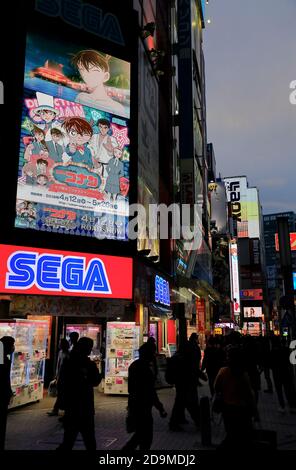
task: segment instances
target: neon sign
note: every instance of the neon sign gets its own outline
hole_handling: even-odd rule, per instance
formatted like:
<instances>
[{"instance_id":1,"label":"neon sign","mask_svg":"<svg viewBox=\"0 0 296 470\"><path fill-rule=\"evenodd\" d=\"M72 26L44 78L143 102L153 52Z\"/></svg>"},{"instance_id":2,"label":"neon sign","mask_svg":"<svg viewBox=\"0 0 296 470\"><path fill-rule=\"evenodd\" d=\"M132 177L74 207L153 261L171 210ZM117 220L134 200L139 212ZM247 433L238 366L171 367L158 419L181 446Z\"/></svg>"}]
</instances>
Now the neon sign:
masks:
<instances>
[{"instance_id":1,"label":"neon sign","mask_svg":"<svg viewBox=\"0 0 296 470\"><path fill-rule=\"evenodd\" d=\"M168 306L170 306L170 293L169 282L157 275L155 278L155 302Z\"/></svg>"},{"instance_id":2,"label":"neon sign","mask_svg":"<svg viewBox=\"0 0 296 470\"><path fill-rule=\"evenodd\" d=\"M63 252L59 251L4 245L0 245L0 255L3 262L0 269L0 288L2 292L54 295L80 296L84 295L96 297L127 298L132 298L132 259L119 257L94 255L83 253Z\"/></svg>"}]
</instances>

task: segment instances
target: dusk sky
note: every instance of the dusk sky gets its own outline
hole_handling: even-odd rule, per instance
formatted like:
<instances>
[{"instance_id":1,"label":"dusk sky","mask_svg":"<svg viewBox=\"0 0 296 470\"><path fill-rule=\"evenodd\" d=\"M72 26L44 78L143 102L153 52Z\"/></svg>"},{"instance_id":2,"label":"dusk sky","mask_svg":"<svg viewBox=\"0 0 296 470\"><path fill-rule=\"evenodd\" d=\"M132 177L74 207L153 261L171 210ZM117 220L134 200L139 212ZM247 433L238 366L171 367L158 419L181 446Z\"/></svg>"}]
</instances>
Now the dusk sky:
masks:
<instances>
[{"instance_id":1,"label":"dusk sky","mask_svg":"<svg viewBox=\"0 0 296 470\"><path fill-rule=\"evenodd\" d=\"M217 172L225 176L247 175L250 186L259 187L263 213L279 212L286 210L296 211L295 161L296 157L296 105L292 105L289 100L291 82L296 79L296 0L211 0L206 9L206 17L211 19L211 24L206 24L204 35L204 50L206 67L208 142L213 142L216 154Z\"/></svg>"}]
</instances>

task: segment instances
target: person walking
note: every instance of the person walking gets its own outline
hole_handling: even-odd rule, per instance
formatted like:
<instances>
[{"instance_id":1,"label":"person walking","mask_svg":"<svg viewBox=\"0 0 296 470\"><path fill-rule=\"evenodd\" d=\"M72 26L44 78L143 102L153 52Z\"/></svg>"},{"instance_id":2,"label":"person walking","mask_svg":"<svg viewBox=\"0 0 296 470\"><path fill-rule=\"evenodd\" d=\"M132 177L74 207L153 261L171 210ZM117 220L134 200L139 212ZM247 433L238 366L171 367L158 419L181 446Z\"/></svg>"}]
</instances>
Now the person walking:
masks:
<instances>
[{"instance_id":1,"label":"person walking","mask_svg":"<svg viewBox=\"0 0 296 470\"><path fill-rule=\"evenodd\" d=\"M253 442L253 425L252 418L258 416L257 408L254 391L252 389L249 377L244 366L244 355L240 347L229 345L226 350L227 358L227 366L220 369L215 381L214 387L216 395L221 397L222 407L222 413L226 434L225 438L219 447L220 449L245 448Z\"/></svg>"},{"instance_id":2,"label":"person walking","mask_svg":"<svg viewBox=\"0 0 296 470\"><path fill-rule=\"evenodd\" d=\"M10 375L11 365L11 357L15 349L15 339L10 336L3 336L0 340L1 344L0 367L0 451L4 450L5 446L6 428L7 423L7 419L8 407L13 394L11 387Z\"/></svg>"},{"instance_id":3,"label":"person walking","mask_svg":"<svg viewBox=\"0 0 296 470\"><path fill-rule=\"evenodd\" d=\"M135 361L129 366L128 373L128 411L130 419L133 421L134 429L134 433L130 440L125 444L122 450L129 451L136 450L137 446L141 450L150 450L153 440L153 422L152 411L153 405L159 412L161 417L166 417L167 415L162 404L159 399L155 389L155 379L154 374L151 368L151 363L153 363L153 352L151 347L145 343L139 349L139 359Z\"/></svg>"},{"instance_id":4,"label":"person walking","mask_svg":"<svg viewBox=\"0 0 296 470\"><path fill-rule=\"evenodd\" d=\"M60 350L58 354L55 377L57 390L57 398L53 407L52 411L47 412L48 416L58 416L58 414L60 409L64 409L63 406L64 406L62 402L62 394L61 390L58 390L61 388L60 375L62 368L64 364L69 358L69 348L70 346L68 341L64 338L63 337L60 341Z\"/></svg>"},{"instance_id":5,"label":"person walking","mask_svg":"<svg viewBox=\"0 0 296 470\"><path fill-rule=\"evenodd\" d=\"M78 342L79 338L79 333L76 331L74 331L69 334L69 338L70 346L69 351L72 351L74 349Z\"/></svg>"},{"instance_id":6,"label":"person walking","mask_svg":"<svg viewBox=\"0 0 296 470\"><path fill-rule=\"evenodd\" d=\"M218 372L223 365L224 359L222 350L218 346L216 342L215 337L210 336L206 347L204 353L203 361L202 362L201 371L206 371L208 377L210 392L213 397L214 391L214 382L218 373Z\"/></svg>"},{"instance_id":7,"label":"person walking","mask_svg":"<svg viewBox=\"0 0 296 470\"><path fill-rule=\"evenodd\" d=\"M94 407L94 393L93 388L99 385L102 378L96 365L89 357L93 347L93 340L87 337L81 337L75 348L71 351L69 359L65 361L61 369L60 377L62 398L65 410L64 425L64 436L63 443L59 446L57 450L72 450L78 434L81 433L87 451L96 451L96 445L94 419L95 410Z\"/></svg>"},{"instance_id":8,"label":"person walking","mask_svg":"<svg viewBox=\"0 0 296 470\"><path fill-rule=\"evenodd\" d=\"M201 373L197 359L196 350L188 340L184 345L180 345L178 354L176 355L175 376L175 385L176 393L175 400L170 419L169 427L171 431L182 431L182 427L180 425L187 422L185 416L186 408L197 428L200 426L200 413L198 393L198 387L199 379L202 375L203 380L206 377Z\"/></svg>"},{"instance_id":9,"label":"person walking","mask_svg":"<svg viewBox=\"0 0 296 470\"><path fill-rule=\"evenodd\" d=\"M286 412L286 406L283 392L284 391L287 402L292 413L296 412L296 393L294 384L293 367L289 359L290 354L289 349L286 345L281 343L281 338L275 335L272 339L272 347L270 355L270 361L273 379L279 403L279 407L278 411L282 413Z\"/></svg>"}]
</instances>

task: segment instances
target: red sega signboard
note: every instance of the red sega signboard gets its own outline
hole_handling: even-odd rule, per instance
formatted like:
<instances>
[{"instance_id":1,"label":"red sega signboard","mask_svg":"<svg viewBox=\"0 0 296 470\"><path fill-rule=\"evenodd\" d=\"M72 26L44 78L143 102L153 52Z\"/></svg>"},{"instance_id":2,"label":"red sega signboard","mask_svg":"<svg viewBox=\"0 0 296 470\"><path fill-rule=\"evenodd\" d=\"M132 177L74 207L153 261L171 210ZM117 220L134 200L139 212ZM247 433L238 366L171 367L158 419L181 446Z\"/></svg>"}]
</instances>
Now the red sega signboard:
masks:
<instances>
[{"instance_id":1,"label":"red sega signboard","mask_svg":"<svg viewBox=\"0 0 296 470\"><path fill-rule=\"evenodd\" d=\"M241 300L263 300L263 293L262 289L248 289L244 290L241 290L240 296L241 298Z\"/></svg>"},{"instance_id":2,"label":"red sega signboard","mask_svg":"<svg viewBox=\"0 0 296 470\"><path fill-rule=\"evenodd\" d=\"M103 255L27 247L7 245L0 245L0 255L1 259L0 270L0 293L12 293L69 296L80 296L125 299L132 299L132 282L133 262L132 258L119 257Z\"/></svg>"}]
</instances>

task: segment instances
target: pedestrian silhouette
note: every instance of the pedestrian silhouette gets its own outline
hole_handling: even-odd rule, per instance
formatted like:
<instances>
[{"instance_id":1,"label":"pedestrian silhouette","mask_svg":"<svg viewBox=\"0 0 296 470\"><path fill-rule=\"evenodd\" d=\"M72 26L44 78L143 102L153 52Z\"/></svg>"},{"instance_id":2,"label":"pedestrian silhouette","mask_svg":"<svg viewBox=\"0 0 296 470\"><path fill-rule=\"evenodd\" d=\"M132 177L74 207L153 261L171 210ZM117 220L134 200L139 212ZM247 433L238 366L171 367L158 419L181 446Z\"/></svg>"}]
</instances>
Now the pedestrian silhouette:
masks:
<instances>
[{"instance_id":1,"label":"pedestrian silhouette","mask_svg":"<svg viewBox=\"0 0 296 470\"><path fill-rule=\"evenodd\" d=\"M216 378L214 386L216 393L221 396L222 404L222 414L226 433L226 437L220 445L219 449L247 448L253 441L253 428L252 417L258 415L254 392L251 387L250 379L245 369L244 362L244 354L239 346L228 345L227 350L227 366L220 369Z\"/></svg>"},{"instance_id":2,"label":"pedestrian silhouette","mask_svg":"<svg viewBox=\"0 0 296 470\"><path fill-rule=\"evenodd\" d=\"M201 376L196 348L190 341L180 345L178 353L175 356L175 383L176 395L169 426L172 431L182 431L180 424L186 422L185 415L186 408L197 427L200 427L200 414L198 392L199 377Z\"/></svg>"},{"instance_id":3,"label":"pedestrian silhouette","mask_svg":"<svg viewBox=\"0 0 296 470\"><path fill-rule=\"evenodd\" d=\"M101 380L101 375L95 363L88 359L93 347L93 340L84 336L77 343L76 347L71 351L69 360L65 361L61 369L60 376L61 387L59 392L64 396L60 397L63 401L65 410L64 425L64 440L57 450L71 450L79 433L81 433L87 451L92 451L96 450L96 444L94 424L94 394L93 387L98 386Z\"/></svg>"},{"instance_id":4,"label":"pedestrian silhouette","mask_svg":"<svg viewBox=\"0 0 296 470\"><path fill-rule=\"evenodd\" d=\"M162 404L159 399L155 389L155 378L151 366L153 362L153 355L152 348L146 343L141 346L139 350L139 359L133 362L128 369L128 409L129 417L133 422L133 427L134 433L130 440L125 445L122 449L128 451L135 450L138 446L140 450L150 450L153 439L153 424L152 409L154 405L157 408L161 417L166 417L167 415Z\"/></svg>"},{"instance_id":5,"label":"pedestrian silhouette","mask_svg":"<svg viewBox=\"0 0 296 470\"><path fill-rule=\"evenodd\" d=\"M11 363L11 356L13 353L15 348L14 345L15 341L13 337L9 336L5 336L0 339L3 346L3 359L0 364L0 451L4 450L5 444L8 406L13 395L11 387L10 375Z\"/></svg>"},{"instance_id":6,"label":"pedestrian silhouette","mask_svg":"<svg viewBox=\"0 0 296 470\"><path fill-rule=\"evenodd\" d=\"M57 361L55 377L57 390L57 398L53 407L52 411L48 412L48 416L57 416L59 412L59 410L63 410L64 409L64 405L62 402L62 390L60 390L61 386L60 377L61 371L64 364L69 358L69 342L64 338L63 337L60 341L60 350L59 352Z\"/></svg>"}]
</instances>

